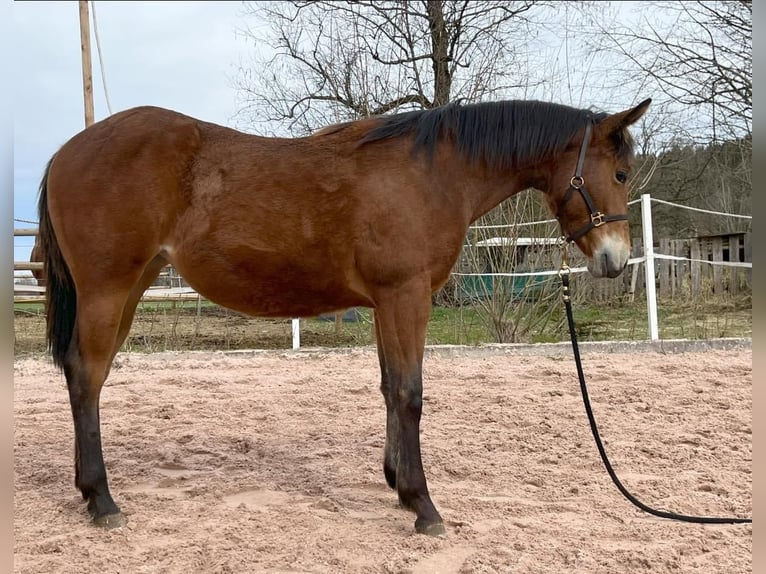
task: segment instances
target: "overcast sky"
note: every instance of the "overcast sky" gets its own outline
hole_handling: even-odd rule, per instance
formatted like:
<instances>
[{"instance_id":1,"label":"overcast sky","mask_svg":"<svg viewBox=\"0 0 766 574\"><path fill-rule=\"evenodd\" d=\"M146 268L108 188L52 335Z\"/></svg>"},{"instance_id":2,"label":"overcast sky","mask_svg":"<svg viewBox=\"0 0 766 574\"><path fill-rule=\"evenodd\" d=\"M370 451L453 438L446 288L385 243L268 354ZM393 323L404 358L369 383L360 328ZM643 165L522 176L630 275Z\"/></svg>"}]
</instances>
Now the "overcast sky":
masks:
<instances>
[{"instance_id":1,"label":"overcast sky","mask_svg":"<svg viewBox=\"0 0 766 574\"><path fill-rule=\"evenodd\" d=\"M113 113L139 105L155 105L169 108L215 123L236 127L237 92L233 84L241 62L248 62L254 49L237 31L244 26L241 2L98 2L95 11L110 101ZM14 218L36 221L37 187L46 163L61 145L84 127L83 94L78 3L71 0L66 2L14 2L14 57L15 61L14 102ZM96 121L108 116L94 32L91 28L95 111ZM604 89L596 92L596 100L579 101L583 95L576 90L577 94L542 94L543 99L554 99L564 103L601 106L611 111L618 105ZM14 238L14 260L27 260L34 238ZM627 107L646 96L617 89ZM600 74L594 74L589 62L579 61L576 68L590 74L589 82L598 83ZM564 44L558 32L543 47L557 53ZM566 7L563 2L558 13L562 14Z\"/></svg>"}]
</instances>

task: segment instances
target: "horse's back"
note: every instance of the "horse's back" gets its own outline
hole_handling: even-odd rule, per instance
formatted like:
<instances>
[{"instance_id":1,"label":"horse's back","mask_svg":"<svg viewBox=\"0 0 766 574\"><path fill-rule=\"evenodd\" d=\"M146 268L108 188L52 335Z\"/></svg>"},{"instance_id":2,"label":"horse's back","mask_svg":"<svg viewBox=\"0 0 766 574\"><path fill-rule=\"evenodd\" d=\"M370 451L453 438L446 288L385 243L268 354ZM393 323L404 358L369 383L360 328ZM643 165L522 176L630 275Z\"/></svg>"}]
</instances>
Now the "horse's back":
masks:
<instances>
[{"instance_id":1,"label":"horse's back","mask_svg":"<svg viewBox=\"0 0 766 574\"><path fill-rule=\"evenodd\" d=\"M64 144L56 154L49 175L49 183L52 195L56 193L56 187L84 183L83 179L93 181L100 176L114 181L115 187L129 180L134 181L139 172L143 172L148 176L153 176L157 170L184 163L193 155L200 145L199 121L179 113L161 108L146 106L120 112L90 126L77 134Z\"/></svg>"}]
</instances>

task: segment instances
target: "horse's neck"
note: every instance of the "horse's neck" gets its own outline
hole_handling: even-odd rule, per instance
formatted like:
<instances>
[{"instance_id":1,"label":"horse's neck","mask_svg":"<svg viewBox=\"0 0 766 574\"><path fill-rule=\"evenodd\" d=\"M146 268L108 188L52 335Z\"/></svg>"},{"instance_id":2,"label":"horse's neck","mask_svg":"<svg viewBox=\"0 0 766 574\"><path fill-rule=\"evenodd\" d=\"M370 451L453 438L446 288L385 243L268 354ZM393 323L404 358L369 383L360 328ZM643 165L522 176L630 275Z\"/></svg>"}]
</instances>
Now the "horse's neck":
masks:
<instances>
[{"instance_id":1,"label":"horse's neck","mask_svg":"<svg viewBox=\"0 0 766 574\"><path fill-rule=\"evenodd\" d=\"M456 201L461 201L465 203L465 211L470 213L470 222L474 221L510 197L522 191L533 187L542 190L547 189L547 177L543 169L506 170L504 174L501 170L491 170L482 166L479 162L472 164L462 157L453 156L445 158L444 170L436 166L437 173L444 174L445 185L450 189Z\"/></svg>"},{"instance_id":2,"label":"horse's neck","mask_svg":"<svg viewBox=\"0 0 766 574\"><path fill-rule=\"evenodd\" d=\"M473 222L508 198L526 189L534 188L544 192L548 190L551 166L545 162L520 169L503 169L491 168L481 161L470 161L450 143L437 148L432 165L432 176L452 199Z\"/></svg>"}]
</instances>

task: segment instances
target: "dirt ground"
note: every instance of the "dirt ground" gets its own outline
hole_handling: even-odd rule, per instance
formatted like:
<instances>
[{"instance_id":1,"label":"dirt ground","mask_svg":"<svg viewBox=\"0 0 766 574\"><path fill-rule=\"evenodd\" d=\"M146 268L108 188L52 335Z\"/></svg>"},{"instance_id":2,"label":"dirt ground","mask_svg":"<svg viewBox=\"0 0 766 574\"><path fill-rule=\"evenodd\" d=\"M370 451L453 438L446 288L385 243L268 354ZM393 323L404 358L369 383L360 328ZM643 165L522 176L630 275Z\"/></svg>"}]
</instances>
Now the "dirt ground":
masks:
<instances>
[{"instance_id":1,"label":"dirt ground","mask_svg":"<svg viewBox=\"0 0 766 574\"><path fill-rule=\"evenodd\" d=\"M432 497L447 523L447 536L432 538L414 533L414 516L398 507L396 495L386 487L381 469L385 414L374 352L366 349L344 352L269 352L232 355L214 352L119 356L101 399L104 448L113 494L130 521L125 527L106 532L92 525L73 483L72 452L73 432L64 379L46 359L25 358L15 361L14 401L15 495L15 571L19 573L235 573L250 572L575 573L696 572L730 574L752 572L752 529L750 525L698 525L673 522L646 515L623 499L604 470L588 428L571 357L498 355L426 356L422 439L423 457ZM679 354L641 353L625 354L583 353L594 408L613 466L629 490L650 506L687 514L751 516L752 508L752 353L750 349Z\"/></svg>"}]
</instances>

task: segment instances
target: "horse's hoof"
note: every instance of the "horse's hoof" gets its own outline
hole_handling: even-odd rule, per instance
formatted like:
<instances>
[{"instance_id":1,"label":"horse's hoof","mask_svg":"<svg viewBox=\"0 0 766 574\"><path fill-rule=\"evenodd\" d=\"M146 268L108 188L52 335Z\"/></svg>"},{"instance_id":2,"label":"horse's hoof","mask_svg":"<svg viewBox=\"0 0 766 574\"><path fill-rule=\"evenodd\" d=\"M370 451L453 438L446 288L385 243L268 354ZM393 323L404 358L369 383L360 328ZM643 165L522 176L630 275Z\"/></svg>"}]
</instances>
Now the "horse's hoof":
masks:
<instances>
[{"instance_id":1,"label":"horse's hoof","mask_svg":"<svg viewBox=\"0 0 766 574\"><path fill-rule=\"evenodd\" d=\"M418 519L415 523L415 528L417 533L435 537L446 535L446 530L444 524L441 520L437 522L428 522Z\"/></svg>"},{"instance_id":2,"label":"horse's hoof","mask_svg":"<svg viewBox=\"0 0 766 574\"><path fill-rule=\"evenodd\" d=\"M117 512L119 513L109 514L92 519L94 524L107 530L125 526L128 522L127 519L122 512Z\"/></svg>"}]
</instances>

